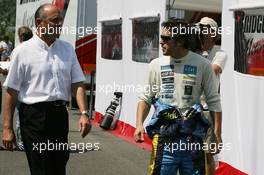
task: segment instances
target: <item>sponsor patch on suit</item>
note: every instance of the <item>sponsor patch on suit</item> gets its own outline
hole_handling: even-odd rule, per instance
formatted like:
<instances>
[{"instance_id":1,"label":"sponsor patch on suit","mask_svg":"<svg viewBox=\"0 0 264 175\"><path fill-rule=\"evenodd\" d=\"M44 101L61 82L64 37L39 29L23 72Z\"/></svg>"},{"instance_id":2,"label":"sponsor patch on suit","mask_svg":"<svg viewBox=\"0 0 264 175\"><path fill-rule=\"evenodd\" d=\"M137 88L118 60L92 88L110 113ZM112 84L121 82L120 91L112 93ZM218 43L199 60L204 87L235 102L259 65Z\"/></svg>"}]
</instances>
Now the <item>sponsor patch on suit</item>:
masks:
<instances>
[{"instance_id":1,"label":"sponsor patch on suit","mask_svg":"<svg viewBox=\"0 0 264 175\"><path fill-rule=\"evenodd\" d=\"M161 73L161 77L163 77L174 76L174 72L172 71L162 71Z\"/></svg>"},{"instance_id":2,"label":"sponsor patch on suit","mask_svg":"<svg viewBox=\"0 0 264 175\"><path fill-rule=\"evenodd\" d=\"M193 87L194 86L186 85L184 87L184 95L192 95Z\"/></svg>"},{"instance_id":3,"label":"sponsor patch on suit","mask_svg":"<svg viewBox=\"0 0 264 175\"><path fill-rule=\"evenodd\" d=\"M163 84L170 83L174 83L174 77L168 77L166 78L162 78L162 82Z\"/></svg>"},{"instance_id":4,"label":"sponsor patch on suit","mask_svg":"<svg viewBox=\"0 0 264 175\"><path fill-rule=\"evenodd\" d=\"M174 84L166 84L162 85L162 88L165 89L174 89Z\"/></svg>"},{"instance_id":5,"label":"sponsor patch on suit","mask_svg":"<svg viewBox=\"0 0 264 175\"><path fill-rule=\"evenodd\" d=\"M162 97L160 98L171 99L173 98L173 94L164 94L160 96Z\"/></svg>"},{"instance_id":6,"label":"sponsor patch on suit","mask_svg":"<svg viewBox=\"0 0 264 175\"><path fill-rule=\"evenodd\" d=\"M161 65L161 70L174 70L174 65L163 65L162 67Z\"/></svg>"}]
</instances>

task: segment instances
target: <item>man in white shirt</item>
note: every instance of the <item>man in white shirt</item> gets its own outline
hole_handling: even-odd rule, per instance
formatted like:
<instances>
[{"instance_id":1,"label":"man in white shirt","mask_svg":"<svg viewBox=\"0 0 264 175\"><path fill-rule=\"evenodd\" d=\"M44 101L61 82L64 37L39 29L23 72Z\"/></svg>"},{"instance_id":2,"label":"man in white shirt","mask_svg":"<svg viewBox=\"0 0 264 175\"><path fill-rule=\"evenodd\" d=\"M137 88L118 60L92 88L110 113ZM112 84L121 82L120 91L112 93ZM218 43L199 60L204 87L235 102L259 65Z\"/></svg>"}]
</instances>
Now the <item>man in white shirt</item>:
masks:
<instances>
[{"instance_id":1,"label":"man in white shirt","mask_svg":"<svg viewBox=\"0 0 264 175\"><path fill-rule=\"evenodd\" d=\"M79 129L83 138L89 133L91 127L89 118L87 112L87 101L83 82L85 78L77 59L74 48L68 43L59 39L59 32L52 32L52 28L56 31L61 27L63 19L61 13L57 7L51 4L44 4L39 7L35 14L35 24L38 32L29 40L24 42L16 48L14 50L11 57L11 63L8 75L4 84L7 89L5 96L4 111L3 134L3 145L9 150L13 150L13 143L15 139L13 127L13 115L17 98L21 103L19 110L19 114L21 121L21 133L30 169L32 175L62 175L66 174L66 165L69 158L69 150L67 146L69 126L68 122L68 113L66 107L66 102L71 98L71 91L75 95L81 114L79 121ZM53 149L49 147L53 145Z\"/></svg>"}]
</instances>

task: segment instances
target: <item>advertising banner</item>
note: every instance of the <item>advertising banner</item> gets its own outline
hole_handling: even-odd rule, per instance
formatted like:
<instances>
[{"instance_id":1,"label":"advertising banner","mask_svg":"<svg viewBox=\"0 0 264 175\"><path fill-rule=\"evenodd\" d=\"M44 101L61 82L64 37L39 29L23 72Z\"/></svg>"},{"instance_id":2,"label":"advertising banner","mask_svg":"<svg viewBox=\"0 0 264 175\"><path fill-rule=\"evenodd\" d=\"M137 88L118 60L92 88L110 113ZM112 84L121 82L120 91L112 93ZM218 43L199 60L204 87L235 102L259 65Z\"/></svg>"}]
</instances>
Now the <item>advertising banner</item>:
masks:
<instances>
[{"instance_id":1,"label":"advertising banner","mask_svg":"<svg viewBox=\"0 0 264 175\"><path fill-rule=\"evenodd\" d=\"M234 69L241 73L254 75L259 76L264 76L264 13L263 9L254 9L239 11L235 11L235 43L234 52L235 62Z\"/></svg>"}]
</instances>

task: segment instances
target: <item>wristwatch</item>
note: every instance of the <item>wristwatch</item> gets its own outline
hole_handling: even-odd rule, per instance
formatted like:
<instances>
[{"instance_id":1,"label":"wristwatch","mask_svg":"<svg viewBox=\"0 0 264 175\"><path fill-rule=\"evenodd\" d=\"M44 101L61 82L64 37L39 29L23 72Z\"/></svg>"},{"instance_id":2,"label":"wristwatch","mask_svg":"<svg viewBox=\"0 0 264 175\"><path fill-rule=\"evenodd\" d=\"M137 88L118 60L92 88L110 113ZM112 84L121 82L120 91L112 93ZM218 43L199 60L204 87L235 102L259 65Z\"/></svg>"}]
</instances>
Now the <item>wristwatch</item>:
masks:
<instances>
[{"instance_id":1,"label":"wristwatch","mask_svg":"<svg viewBox=\"0 0 264 175\"><path fill-rule=\"evenodd\" d=\"M86 111L82 111L81 114L82 115L86 115L89 119L88 111L84 110Z\"/></svg>"}]
</instances>

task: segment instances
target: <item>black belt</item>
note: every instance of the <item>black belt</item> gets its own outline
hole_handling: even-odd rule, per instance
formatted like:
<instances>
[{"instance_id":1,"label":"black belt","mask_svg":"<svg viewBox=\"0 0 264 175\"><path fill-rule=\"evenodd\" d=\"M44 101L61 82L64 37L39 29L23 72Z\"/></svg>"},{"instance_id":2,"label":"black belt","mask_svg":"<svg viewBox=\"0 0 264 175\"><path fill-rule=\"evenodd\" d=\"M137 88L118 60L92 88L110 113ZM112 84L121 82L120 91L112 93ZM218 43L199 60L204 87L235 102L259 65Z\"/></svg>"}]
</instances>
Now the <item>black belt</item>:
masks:
<instances>
[{"instance_id":1,"label":"black belt","mask_svg":"<svg viewBox=\"0 0 264 175\"><path fill-rule=\"evenodd\" d=\"M61 100L55 100L57 101L45 102L52 105L53 106L66 106L67 105L67 101Z\"/></svg>"},{"instance_id":2,"label":"black belt","mask_svg":"<svg viewBox=\"0 0 264 175\"><path fill-rule=\"evenodd\" d=\"M41 102L36 103L27 105L27 104L24 105L31 106L36 106L34 105L40 106L38 105L43 106L44 105L56 107L65 107L67 105L68 101L61 100L57 100L55 101Z\"/></svg>"}]
</instances>

